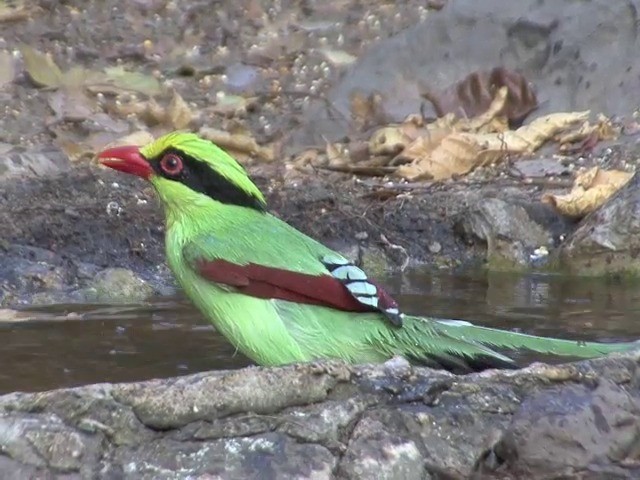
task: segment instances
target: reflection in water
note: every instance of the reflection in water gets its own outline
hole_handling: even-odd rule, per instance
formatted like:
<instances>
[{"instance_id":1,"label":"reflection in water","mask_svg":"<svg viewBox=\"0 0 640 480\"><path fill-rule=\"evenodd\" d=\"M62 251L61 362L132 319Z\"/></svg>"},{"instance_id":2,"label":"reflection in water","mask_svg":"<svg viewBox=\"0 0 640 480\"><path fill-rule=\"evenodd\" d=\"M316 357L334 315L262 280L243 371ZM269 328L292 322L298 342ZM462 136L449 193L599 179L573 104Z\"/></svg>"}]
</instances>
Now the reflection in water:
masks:
<instances>
[{"instance_id":1,"label":"reflection in water","mask_svg":"<svg viewBox=\"0 0 640 480\"><path fill-rule=\"evenodd\" d=\"M146 305L126 307L116 306L72 305L35 308L25 312L33 321L0 325L0 392L42 390L90 383L131 381L178 375L205 370L237 368L250 363L210 327L202 317L185 299L163 298ZM522 330L527 333L589 340L618 341L640 338L640 323L637 318L640 307L640 290L636 285L610 281L536 275L520 276L504 274L428 274L414 272L389 278L385 282L406 312L437 317L463 319L491 327Z\"/></svg>"}]
</instances>

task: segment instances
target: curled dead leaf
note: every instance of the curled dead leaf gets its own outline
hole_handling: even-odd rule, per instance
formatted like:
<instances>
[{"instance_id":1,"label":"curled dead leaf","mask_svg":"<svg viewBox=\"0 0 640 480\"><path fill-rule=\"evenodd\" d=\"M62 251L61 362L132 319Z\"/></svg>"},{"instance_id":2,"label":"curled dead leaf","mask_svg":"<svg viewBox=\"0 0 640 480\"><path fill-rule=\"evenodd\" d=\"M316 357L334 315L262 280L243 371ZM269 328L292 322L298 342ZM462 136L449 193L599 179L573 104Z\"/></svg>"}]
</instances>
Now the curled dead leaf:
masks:
<instances>
[{"instance_id":1,"label":"curled dead leaf","mask_svg":"<svg viewBox=\"0 0 640 480\"><path fill-rule=\"evenodd\" d=\"M208 127L202 127L199 132L201 136L213 142L243 163L249 163L257 158L261 160L269 162L275 160L275 149L273 145L265 146L258 145L255 139L248 134L240 133L231 133L221 130Z\"/></svg>"},{"instance_id":2,"label":"curled dead leaf","mask_svg":"<svg viewBox=\"0 0 640 480\"><path fill-rule=\"evenodd\" d=\"M186 128L190 124L194 117L191 109L189 106L180 95L180 94L174 91L171 101L167 109L167 117L172 127L179 130Z\"/></svg>"},{"instance_id":3,"label":"curled dead leaf","mask_svg":"<svg viewBox=\"0 0 640 480\"><path fill-rule=\"evenodd\" d=\"M348 150L344 145L337 143L331 143L327 142L325 152L326 150L326 156L328 163L328 165L334 167L347 165L351 163L349 157Z\"/></svg>"},{"instance_id":4,"label":"curled dead leaf","mask_svg":"<svg viewBox=\"0 0 640 480\"><path fill-rule=\"evenodd\" d=\"M619 128L615 127L609 118L600 114L596 123L592 125L589 121L585 121L579 128L558 136L557 141L560 145L559 150L566 153L577 154L591 151L600 141L616 139L620 133Z\"/></svg>"},{"instance_id":5,"label":"curled dead leaf","mask_svg":"<svg viewBox=\"0 0 640 480\"><path fill-rule=\"evenodd\" d=\"M397 156L401 159L410 160L412 164L401 166L395 174L411 181L424 179L441 180L466 173L477 167L499 162L510 155L516 154L531 153L560 132L586 119L589 112L570 112L551 114L537 119L514 131L486 133L462 132L444 130L432 138L418 141ZM476 124L483 125L487 122L483 119ZM473 119L465 125L474 124Z\"/></svg>"},{"instance_id":6,"label":"curled dead leaf","mask_svg":"<svg viewBox=\"0 0 640 480\"><path fill-rule=\"evenodd\" d=\"M413 163L398 167L395 175L411 181L420 180L432 180L436 181L446 179L458 175L466 173L476 166L476 159L481 148L472 135L461 132L455 132L447 135L435 144L425 144L424 154L416 158ZM419 154L421 145L416 144L414 152Z\"/></svg>"},{"instance_id":7,"label":"curled dead leaf","mask_svg":"<svg viewBox=\"0 0 640 480\"><path fill-rule=\"evenodd\" d=\"M384 127L378 130L370 137L369 144L369 150L372 155L395 155L402 151L406 146L410 144L412 140L402 129L397 126L391 126L389 127Z\"/></svg>"},{"instance_id":8,"label":"curled dead leaf","mask_svg":"<svg viewBox=\"0 0 640 480\"><path fill-rule=\"evenodd\" d=\"M320 154L318 149L313 148L302 151L289 163L292 167L302 171L310 171L314 168L319 166L326 165L327 161L326 156Z\"/></svg>"},{"instance_id":9,"label":"curled dead leaf","mask_svg":"<svg viewBox=\"0 0 640 480\"><path fill-rule=\"evenodd\" d=\"M432 124L426 127L423 124L421 117L415 116L409 116L403 123L389 126L378 129L371 136L368 144L369 152L373 155L396 155L418 138L428 133L431 128L436 128L438 125Z\"/></svg>"},{"instance_id":10,"label":"curled dead leaf","mask_svg":"<svg viewBox=\"0 0 640 480\"><path fill-rule=\"evenodd\" d=\"M625 171L613 170L602 170L597 166L578 175L574 182L574 186L568 194L563 195L547 194L543 195L541 201L551 205L559 212L564 215L575 218L581 218L602 206L607 200L630 180L633 174Z\"/></svg>"},{"instance_id":11,"label":"curled dead leaf","mask_svg":"<svg viewBox=\"0 0 640 480\"><path fill-rule=\"evenodd\" d=\"M383 99L381 94L377 92L373 92L367 95L357 90L351 93L349 98L350 104L350 113L356 128L361 131L367 130L373 127L389 123L389 117L383 106Z\"/></svg>"},{"instance_id":12,"label":"curled dead leaf","mask_svg":"<svg viewBox=\"0 0 640 480\"><path fill-rule=\"evenodd\" d=\"M472 73L459 82L441 92L435 92L424 86L422 96L431 103L438 117L453 112L460 116L473 117L487 110L495 97L497 91L502 87L507 88L507 95L502 114L512 122L519 123L538 106L536 95L531 84L519 73L500 67L496 67L489 71L477 71Z\"/></svg>"}]
</instances>

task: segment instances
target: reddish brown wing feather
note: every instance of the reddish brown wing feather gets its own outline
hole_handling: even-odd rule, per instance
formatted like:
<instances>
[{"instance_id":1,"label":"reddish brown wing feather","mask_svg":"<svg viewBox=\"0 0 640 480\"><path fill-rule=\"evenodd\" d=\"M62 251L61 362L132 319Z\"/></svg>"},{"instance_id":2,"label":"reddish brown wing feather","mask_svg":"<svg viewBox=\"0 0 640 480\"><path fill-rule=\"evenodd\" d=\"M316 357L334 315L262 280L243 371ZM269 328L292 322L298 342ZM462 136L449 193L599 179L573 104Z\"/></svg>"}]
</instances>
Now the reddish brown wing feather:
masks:
<instances>
[{"instance_id":1,"label":"reddish brown wing feather","mask_svg":"<svg viewBox=\"0 0 640 480\"><path fill-rule=\"evenodd\" d=\"M311 275L253 264L240 265L218 259L209 261L201 260L196 263L196 267L199 274L210 281L235 287L244 294L265 299L277 299L308 304L320 305L346 311L361 312L370 312L379 310L358 302L340 281L329 275ZM380 299L391 306L396 304L394 300L378 286Z\"/></svg>"}]
</instances>

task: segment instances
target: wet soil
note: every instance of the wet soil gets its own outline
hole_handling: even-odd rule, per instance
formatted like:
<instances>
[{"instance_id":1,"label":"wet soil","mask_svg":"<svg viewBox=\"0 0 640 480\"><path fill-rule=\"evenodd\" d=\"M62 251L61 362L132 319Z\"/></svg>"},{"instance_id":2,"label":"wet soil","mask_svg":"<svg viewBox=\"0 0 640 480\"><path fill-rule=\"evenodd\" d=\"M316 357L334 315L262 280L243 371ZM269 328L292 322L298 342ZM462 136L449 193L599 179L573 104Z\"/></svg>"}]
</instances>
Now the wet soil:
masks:
<instances>
[{"instance_id":1,"label":"wet soil","mask_svg":"<svg viewBox=\"0 0 640 480\"><path fill-rule=\"evenodd\" d=\"M123 267L131 269L159 288L171 283L164 264L164 218L151 188L139 179L119 175L94 166L79 166L51 178L16 180L6 185L0 197L0 223L4 225L0 253L6 264L10 257L21 256L33 261L42 261L60 265L64 284L76 284L86 270L89 276L92 268ZM265 190L273 212L309 235L343 250L355 245L376 249L392 258L392 267L400 268L410 256L412 263L427 263L454 266L476 258L472 249L453 234L453 223L456 217L452 209L450 194L414 193L403 198L379 198L379 191L338 174L319 175L315 177L302 177L292 184L283 184L278 178L276 168L255 177L258 184ZM428 250L435 242L446 247L435 256ZM461 191L458 207L462 209L467 192ZM15 286L19 279L6 279ZM391 244L400 246L404 251L392 248Z\"/></svg>"}]
</instances>

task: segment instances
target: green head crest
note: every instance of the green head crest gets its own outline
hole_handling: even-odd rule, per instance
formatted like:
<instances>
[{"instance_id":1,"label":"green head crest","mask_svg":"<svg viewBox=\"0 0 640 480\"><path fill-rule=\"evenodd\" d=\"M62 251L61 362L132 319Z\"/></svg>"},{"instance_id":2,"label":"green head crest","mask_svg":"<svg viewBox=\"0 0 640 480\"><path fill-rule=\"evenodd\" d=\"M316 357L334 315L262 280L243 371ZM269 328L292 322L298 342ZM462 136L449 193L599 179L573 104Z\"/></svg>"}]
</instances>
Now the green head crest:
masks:
<instances>
[{"instance_id":1,"label":"green head crest","mask_svg":"<svg viewBox=\"0 0 640 480\"><path fill-rule=\"evenodd\" d=\"M192 133L178 132L172 132L161 137L141 148L140 153L153 167L157 175L175 182L179 182L197 192L205 194L217 201L250 207L262 210L266 209L266 202L262 193L249 177L245 169L231 156L212 142ZM180 164L177 170L176 161Z\"/></svg>"}]
</instances>

